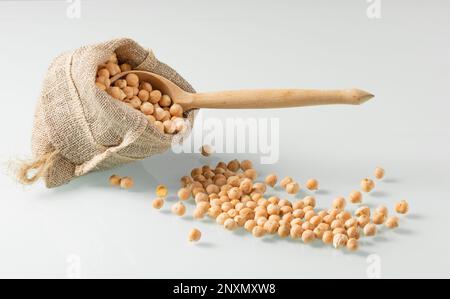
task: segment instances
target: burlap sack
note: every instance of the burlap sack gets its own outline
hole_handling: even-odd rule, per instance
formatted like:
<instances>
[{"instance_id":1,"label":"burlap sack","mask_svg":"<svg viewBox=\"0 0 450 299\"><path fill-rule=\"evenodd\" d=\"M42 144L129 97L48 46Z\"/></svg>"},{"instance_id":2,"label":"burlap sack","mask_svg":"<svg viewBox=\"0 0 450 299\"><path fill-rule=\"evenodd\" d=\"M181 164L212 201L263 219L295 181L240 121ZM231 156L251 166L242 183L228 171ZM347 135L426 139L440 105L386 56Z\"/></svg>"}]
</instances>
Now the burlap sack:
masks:
<instances>
[{"instance_id":1,"label":"burlap sack","mask_svg":"<svg viewBox=\"0 0 450 299\"><path fill-rule=\"evenodd\" d=\"M143 48L131 39L118 39L95 45L86 46L71 52L63 54L56 58L51 65L44 81L42 93L37 105L32 138L32 149L35 161L22 167L19 172L19 179L22 183L31 184L41 177L45 179L46 186L50 188L65 184L75 178L96 170L102 170L164 152L170 147L174 136L160 133L145 117L142 113L131 108L122 102L114 99L105 92L95 87L97 67L109 58L116 51L119 61L129 63L133 68L153 72L165 77L186 91L194 92L193 88L173 69L156 59L152 52ZM186 114L192 126L195 111L190 111ZM36 172L30 177L32 169Z\"/></svg>"}]
</instances>

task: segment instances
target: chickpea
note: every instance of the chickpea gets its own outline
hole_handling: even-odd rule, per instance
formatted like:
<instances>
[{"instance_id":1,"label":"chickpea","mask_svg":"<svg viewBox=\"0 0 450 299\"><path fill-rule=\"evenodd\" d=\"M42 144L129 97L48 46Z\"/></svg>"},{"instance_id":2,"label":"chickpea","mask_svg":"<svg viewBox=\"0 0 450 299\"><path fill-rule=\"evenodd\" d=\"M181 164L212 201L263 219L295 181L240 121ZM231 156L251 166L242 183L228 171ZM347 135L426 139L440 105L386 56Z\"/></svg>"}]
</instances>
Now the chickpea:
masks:
<instances>
[{"instance_id":1,"label":"chickpea","mask_svg":"<svg viewBox=\"0 0 450 299\"><path fill-rule=\"evenodd\" d=\"M200 240L201 236L201 232L197 229L192 229L189 234L188 236L188 240L191 242L196 242Z\"/></svg>"},{"instance_id":2,"label":"chickpea","mask_svg":"<svg viewBox=\"0 0 450 299\"><path fill-rule=\"evenodd\" d=\"M339 228L343 228L344 226L343 222L340 220L334 220L333 222L332 220L331 226L330 224L331 229Z\"/></svg>"},{"instance_id":3,"label":"chickpea","mask_svg":"<svg viewBox=\"0 0 450 299\"><path fill-rule=\"evenodd\" d=\"M324 223L331 225L331 224L335 219L336 218L331 215L328 215L324 217L323 218Z\"/></svg>"},{"instance_id":4,"label":"chickpea","mask_svg":"<svg viewBox=\"0 0 450 299\"><path fill-rule=\"evenodd\" d=\"M183 216L185 214L186 210L186 209L185 205L181 202L178 202L172 206L172 212L175 214L179 216Z\"/></svg>"},{"instance_id":5,"label":"chickpea","mask_svg":"<svg viewBox=\"0 0 450 299\"><path fill-rule=\"evenodd\" d=\"M112 175L111 177L110 175L109 181L110 185L115 186L120 186L121 178L120 176L116 175Z\"/></svg>"},{"instance_id":6,"label":"chickpea","mask_svg":"<svg viewBox=\"0 0 450 299\"><path fill-rule=\"evenodd\" d=\"M348 250L354 252L352 251L357 251L359 248L359 243L357 239L353 238L352 238L350 239L349 239L346 246Z\"/></svg>"},{"instance_id":7,"label":"chickpea","mask_svg":"<svg viewBox=\"0 0 450 299\"><path fill-rule=\"evenodd\" d=\"M377 167L374 172L374 176L378 179L380 180L383 179L383 178L385 174L385 170L383 168L379 167Z\"/></svg>"},{"instance_id":8,"label":"chickpea","mask_svg":"<svg viewBox=\"0 0 450 299\"><path fill-rule=\"evenodd\" d=\"M269 234L273 234L277 232L279 227L279 226L278 222L270 220L269 220L265 222L263 227L265 231Z\"/></svg>"},{"instance_id":9,"label":"chickpea","mask_svg":"<svg viewBox=\"0 0 450 299\"><path fill-rule=\"evenodd\" d=\"M122 89L126 87L127 87L127 81L123 79L120 79L114 82L114 86L118 87Z\"/></svg>"},{"instance_id":10,"label":"chickpea","mask_svg":"<svg viewBox=\"0 0 450 299\"><path fill-rule=\"evenodd\" d=\"M337 227L339 228L335 228L333 231L332 229L333 235L339 234L343 234L345 235L347 234L347 230L346 229L342 227Z\"/></svg>"},{"instance_id":11,"label":"chickpea","mask_svg":"<svg viewBox=\"0 0 450 299\"><path fill-rule=\"evenodd\" d=\"M312 196L305 196L307 197L303 198L303 202L305 206L309 206L310 207L315 208L316 204L316 199Z\"/></svg>"},{"instance_id":12,"label":"chickpea","mask_svg":"<svg viewBox=\"0 0 450 299\"><path fill-rule=\"evenodd\" d=\"M227 213L231 218L233 218L237 216L238 215L238 211L235 209L232 208L228 210Z\"/></svg>"},{"instance_id":13,"label":"chickpea","mask_svg":"<svg viewBox=\"0 0 450 299\"><path fill-rule=\"evenodd\" d=\"M389 212L388 213L388 208L385 206L380 206L376 208L375 212L381 214L382 214L386 217L388 216Z\"/></svg>"},{"instance_id":14,"label":"chickpea","mask_svg":"<svg viewBox=\"0 0 450 299\"><path fill-rule=\"evenodd\" d=\"M226 219L224 223L224 227L228 230L236 230L238 227L237 223L231 218L227 218L229 219Z\"/></svg>"},{"instance_id":15,"label":"chickpea","mask_svg":"<svg viewBox=\"0 0 450 299\"><path fill-rule=\"evenodd\" d=\"M309 179L306 183L306 188L310 190L317 190L319 186L319 184L317 180L315 179Z\"/></svg>"},{"instance_id":16,"label":"chickpea","mask_svg":"<svg viewBox=\"0 0 450 299\"><path fill-rule=\"evenodd\" d=\"M133 70L132 69L132 68L129 64L125 63L120 65L121 72L125 72Z\"/></svg>"},{"instance_id":17,"label":"chickpea","mask_svg":"<svg viewBox=\"0 0 450 299\"><path fill-rule=\"evenodd\" d=\"M265 235L265 231L262 227L258 226L256 226L252 229L252 233L254 237L259 238L264 236Z\"/></svg>"},{"instance_id":18,"label":"chickpea","mask_svg":"<svg viewBox=\"0 0 450 299\"><path fill-rule=\"evenodd\" d=\"M329 245L327 244L332 244L333 240L333 233L330 231L325 231L323 234L322 239L323 243Z\"/></svg>"},{"instance_id":19,"label":"chickpea","mask_svg":"<svg viewBox=\"0 0 450 299\"><path fill-rule=\"evenodd\" d=\"M162 95L160 101L159 100L159 105L162 107L170 107L172 103L172 102L171 98L167 95ZM178 105L179 106L178 104L174 104L174 105Z\"/></svg>"},{"instance_id":20,"label":"chickpea","mask_svg":"<svg viewBox=\"0 0 450 299\"><path fill-rule=\"evenodd\" d=\"M293 219L292 219L290 223L291 227L295 225L299 225L300 226L304 223L301 219L297 218Z\"/></svg>"},{"instance_id":21,"label":"chickpea","mask_svg":"<svg viewBox=\"0 0 450 299\"><path fill-rule=\"evenodd\" d=\"M221 206L215 206L211 207L208 211L208 214L210 217L215 219L216 218L222 213L222 211L220 207Z\"/></svg>"},{"instance_id":22,"label":"chickpea","mask_svg":"<svg viewBox=\"0 0 450 299\"><path fill-rule=\"evenodd\" d=\"M158 185L156 188L155 192L158 197L162 197L163 198L167 197L168 194L168 190L166 186L164 185Z\"/></svg>"},{"instance_id":23,"label":"chickpea","mask_svg":"<svg viewBox=\"0 0 450 299\"><path fill-rule=\"evenodd\" d=\"M376 225L372 223L369 223L365 225L363 229L365 237L366 236L375 236L377 232L377 227Z\"/></svg>"},{"instance_id":24,"label":"chickpea","mask_svg":"<svg viewBox=\"0 0 450 299\"><path fill-rule=\"evenodd\" d=\"M315 226L308 221L304 222L302 225L302 229L305 230L314 230Z\"/></svg>"},{"instance_id":25,"label":"chickpea","mask_svg":"<svg viewBox=\"0 0 450 299\"><path fill-rule=\"evenodd\" d=\"M178 104L175 104L170 107L170 114L173 116L179 117L183 117L183 113L184 113L182 106Z\"/></svg>"},{"instance_id":26,"label":"chickpea","mask_svg":"<svg viewBox=\"0 0 450 299\"><path fill-rule=\"evenodd\" d=\"M243 171L245 171L249 169L252 169L253 168L253 164L252 161L248 160L244 160L242 161L240 166Z\"/></svg>"},{"instance_id":27,"label":"chickpea","mask_svg":"<svg viewBox=\"0 0 450 299\"><path fill-rule=\"evenodd\" d=\"M120 68L117 64L110 62L108 62L105 66L109 73L109 74L111 77L116 75L120 73L121 72Z\"/></svg>"},{"instance_id":28,"label":"chickpea","mask_svg":"<svg viewBox=\"0 0 450 299\"><path fill-rule=\"evenodd\" d=\"M270 186L273 187L276 185L278 179L276 175L275 174L272 174L268 175L265 179L265 183Z\"/></svg>"},{"instance_id":29,"label":"chickpea","mask_svg":"<svg viewBox=\"0 0 450 299\"><path fill-rule=\"evenodd\" d=\"M149 99L149 92L145 90L140 90L137 95L139 99L143 102L147 102ZM150 102L149 104L151 104Z\"/></svg>"},{"instance_id":30,"label":"chickpea","mask_svg":"<svg viewBox=\"0 0 450 299\"><path fill-rule=\"evenodd\" d=\"M256 179L258 175L255 169L247 169L246 171L245 169L244 176L252 180L255 180Z\"/></svg>"},{"instance_id":31,"label":"chickpea","mask_svg":"<svg viewBox=\"0 0 450 299\"><path fill-rule=\"evenodd\" d=\"M268 220L266 217L259 217L255 220L257 221L257 225L263 227L264 225Z\"/></svg>"},{"instance_id":32,"label":"chickpea","mask_svg":"<svg viewBox=\"0 0 450 299\"><path fill-rule=\"evenodd\" d=\"M244 225L245 230L246 230L250 232L252 232L253 229L257 224L255 220L249 219L251 220L247 220Z\"/></svg>"},{"instance_id":33,"label":"chickpea","mask_svg":"<svg viewBox=\"0 0 450 299\"><path fill-rule=\"evenodd\" d=\"M158 90L152 90L150 93L149 101L153 104L157 104L160 100L162 96L161 92Z\"/></svg>"},{"instance_id":34,"label":"chickpea","mask_svg":"<svg viewBox=\"0 0 450 299\"><path fill-rule=\"evenodd\" d=\"M305 230L302 235L302 241L305 243L310 243L315 240L315 235L313 231L311 230Z\"/></svg>"},{"instance_id":35,"label":"chickpea","mask_svg":"<svg viewBox=\"0 0 450 299\"><path fill-rule=\"evenodd\" d=\"M294 210L292 213L293 217L303 219L305 216L305 212L301 209L296 209L298 210Z\"/></svg>"},{"instance_id":36,"label":"chickpea","mask_svg":"<svg viewBox=\"0 0 450 299\"><path fill-rule=\"evenodd\" d=\"M253 191L258 193L263 194L266 192L266 185L263 183L257 183L253 184Z\"/></svg>"},{"instance_id":37,"label":"chickpea","mask_svg":"<svg viewBox=\"0 0 450 299\"><path fill-rule=\"evenodd\" d=\"M125 93L119 88L117 87L110 87L105 91L112 97L119 100L124 100L126 97Z\"/></svg>"},{"instance_id":38,"label":"chickpea","mask_svg":"<svg viewBox=\"0 0 450 299\"><path fill-rule=\"evenodd\" d=\"M140 86L139 85L139 77L135 74L131 73L126 76L125 79L127 82L127 86L134 87Z\"/></svg>"},{"instance_id":39,"label":"chickpea","mask_svg":"<svg viewBox=\"0 0 450 299\"><path fill-rule=\"evenodd\" d=\"M290 235L292 239L297 239L301 238L304 231L300 225L292 225L290 231Z\"/></svg>"},{"instance_id":40,"label":"chickpea","mask_svg":"<svg viewBox=\"0 0 450 299\"><path fill-rule=\"evenodd\" d=\"M231 199L240 199L242 195L242 191L238 188L236 187L231 188L228 192L228 197Z\"/></svg>"},{"instance_id":41,"label":"chickpea","mask_svg":"<svg viewBox=\"0 0 450 299\"><path fill-rule=\"evenodd\" d=\"M400 214L407 214L409 210L409 205L407 201L405 200L403 200L399 202L395 205L395 211Z\"/></svg>"},{"instance_id":42,"label":"chickpea","mask_svg":"<svg viewBox=\"0 0 450 299\"><path fill-rule=\"evenodd\" d=\"M281 225L278 229L278 234L280 238L285 238L289 236L290 234L290 228L286 225Z\"/></svg>"},{"instance_id":43,"label":"chickpea","mask_svg":"<svg viewBox=\"0 0 450 299\"><path fill-rule=\"evenodd\" d=\"M289 194L297 194L300 190L300 185L298 183L294 182L293 182L286 185L286 192Z\"/></svg>"},{"instance_id":44,"label":"chickpea","mask_svg":"<svg viewBox=\"0 0 450 299\"><path fill-rule=\"evenodd\" d=\"M347 234L349 238L357 239L361 238L360 237L359 229L357 227L353 226L353 227L348 228L346 234Z\"/></svg>"},{"instance_id":45,"label":"chickpea","mask_svg":"<svg viewBox=\"0 0 450 299\"><path fill-rule=\"evenodd\" d=\"M165 199L157 197L159 198L154 199L152 203L153 208L157 209L161 209L163 207L164 203L164 200Z\"/></svg>"},{"instance_id":46,"label":"chickpea","mask_svg":"<svg viewBox=\"0 0 450 299\"><path fill-rule=\"evenodd\" d=\"M188 200L190 198L191 194L191 190L188 188L184 187L184 188L179 189L177 194L179 199L183 201Z\"/></svg>"},{"instance_id":47,"label":"chickpea","mask_svg":"<svg viewBox=\"0 0 450 299\"><path fill-rule=\"evenodd\" d=\"M141 113L142 112L147 115L150 115L154 113L154 107L151 103L145 102L140 106Z\"/></svg>"},{"instance_id":48,"label":"chickpea","mask_svg":"<svg viewBox=\"0 0 450 299\"><path fill-rule=\"evenodd\" d=\"M399 225L399 218L395 216L391 217L389 217L386 221L385 223L386 227L390 229L394 229L398 227Z\"/></svg>"},{"instance_id":49,"label":"chickpea","mask_svg":"<svg viewBox=\"0 0 450 299\"><path fill-rule=\"evenodd\" d=\"M327 230L322 228L321 226L317 226L313 231L315 235L316 238L318 239L322 239L323 235Z\"/></svg>"},{"instance_id":50,"label":"chickpea","mask_svg":"<svg viewBox=\"0 0 450 299\"><path fill-rule=\"evenodd\" d=\"M377 225L380 225L384 223L385 221L386 216L383 214L376 212L373 217L373 223Z\"/></svg>"},{"instance_id":51,"label":"chickpea","mask_svg":"<svg viewBox=\"0 0 450 299\"><path fill-rule=\"evenodd\" d=\"M152 85L150 83L146 82L141 82L139 86L140 91L141 90L146 90L149 94L152 90Z\"/></svg>"},{"instance_id":52,"label":"chickpea","mask_svg":"<svg viewBox=\"0 0 450 299\"><path fill-rule=\"evenodd\" d=\"M339 213L336 217L336 219L343 221L344 223L348 220L352 218L352 216L350 212L346 211L343 211Z\"/></svg>"},{"instance_id":53,"label":"chickpea","mask_svg":"<svg viewBox=\"0 0 450 299\"><path fill-rule=\"evenodd\" d=\"M149 122L154 123L156 120L156 118L152 115L145 115L145 116Z\"/></svg>"},{"instance_id":54,"label":"chickpea","mask_svg":"<svg viewBox=\"0 0 450 299\"><path fill-rule=\"evenodd\" d=\"M360 184L361 186L361 190L364 192L370 192L374 189L375 185L374 181L368 178L366 178L362 180Z\"/></svg>"},{"instance_id":55,"label":"chickpea","mask_svg":"<svg viewBox=\"0 0 450 299\"><path fill-rule=\"evenodd\" d=\"M206 202L199 202L198 204L197 202L196 208L204 212L205 213L207 213L211 206L210 203Z\"/></svg>"},{"instance_id":56,"label":"chickpea","mask_svg":"<svg viewBox=\"0 0 450 299\"><path fill-rule=\"evenodd\" d=\"M348 241L348 237L346 235L342 234L335 234L333 238L333 246L337 249L341 247L342 247L346 246Z\"/></svg>"},{"instance_id":57,"label":"chickpea","mask_svg":"<svg viewBox=\"0 0 450 299\"><path fill-rule=\"evenodd\" d=\"M142 103L140 99L137 97L132 97L129 102L130 106L134 108L135 109L140 109Z\"/></svg>"},{"instance_id":58,"label":"chickpea","mask_svg":"<svg viewBox=\"0 0 450 299\"><path fill-rule=\"evenodd\" d=\"M165 133L167 134L171 134L175 133L176 129L176 127L174 123L170 120L167 120L163 122L164 128Z\"/></svg>"},{"instance_id":59,"label":"chickpea","mask_svg":"<svg viewBox=\"0 0 450 299\"><path fill-rule=\"evenodd\" d=\"M108 78L110 77L110 74L108 70L109 69L104 68L100 69L97 73L98 78L99 77L103 77Z\"/></svg>"},{"instance_id":60,"label":"chickpea","mask_svg":"<svg viewBox=\"0 0 450 299\"><path fill-rule=\"evenodd\" d=\"M225 221L231 217L225 212L223 212L219 214L216 218L216 222L220 225L224 225Z\"/></svg>"},{"instance_id":61,"label":"chickpea","mask_svg":"<svg viewBox=\"0 0 450 299\"><path fill-rule=\"evenodd\" d=\"M357 218L358 224L361 227L365 227L369 222L370 224L370 217L366 215L362 215Z\"/></svg>"},{"instance_id":62,"label":"chickpea","mask_svg":"<svg viewBox=\"0 0 450 299\"><path fill-rule=\"evenodd\" d=\"M304 217L306 221L310 221L315 215L316 217L316 213L312 210L309 210L311 211L308 211L305 213L305 217Z\"/></svg>"},{"instance_id":63,"label":"chickpea","mask_svg":"<svg viewBox=\"0 0 450 299\"><path fill-rule=\"evenodd\" d=\"M359 191L355 191L357 190L353 191L352 191L349 196L349 199L352 204L357 204L362 202L362 193Z\"/></svg>"},{"instance_id":64,"label":"chickpea","mask_svg":"<svg viewBox=\"0 0 450 299\"><path fill-rule=\"evenodd\" d=\"M95 84L97 88L102 89L100 90L106 91L107 88L103 83L97 82Z\"/></svg>"},{"instance_id":65,"label":"chickpea","mask_svg":"<svg viewBox=\"0 0 450 299\"><path fill-rule=\"evenodd\" d=\"M202 192L197 192L199 193L195 193L194 199L197 204L200 202L205 202L209 201L209 197L206 193ZM201 191L203 191L202 189Z\"/></svg>"},{"instance_id":66,"label":"chickpea","mask_svg":"<svg viewBox=\"0 0 450 299\"><path fill-rule=\"evenodd\" d=\"M357 217L364 215L368 217L370 217L371 213L370 208L366 206L365 206L358 208L355 212L355 216L359 216Z\"/></svg>"},{"instance_id":67,"label":"chickpea","mask_svg":"<svg viewBox=\"0 0 450 299\"><path fill-rule=\"evenodd\" d=\"M134 182L132 178L130 177L125 177L120 180L120 187L124 189L129 189L133 187L134 186Z\"/></svg>"},{"instance_id":68,"label":"chickpea","mask_svg":"<svg viewBox=\"0 0 450 299\"><path fill-rule=\"evenodd\" d=\"M239 170L240 169L240 165L239 161L235 159L235 160L230 161L227 165L228 170L233 171L231 172L235 172Z\"/></svg>"},{"instance_id":69,"label":"chickpea","mask_svg":"<svg viewBox=\"0 0 450 299\"><path fill-rule=\"evenodd\" d=\"M269 198L268 201L270 203L275 205L279 205L278 204L280 200L277 196L273 196Z\"/></svg>"},{"instance_id":70,"label":"chickpea","mask_svg":"<svg viewBox=\"0 0 450 299\"><path fill-rule=\"evenodd\" d=\"M216 194L220 192L220 188L217 185L211 184L206 187L206 192L209 194Z\"/></svg>"},{"instance_id":71,"label":"chickpea","mask_svg":"<svg viewBox=\"0 0 450 299\"><path fill-rule=\"evenodd\" d=\"M351 218L352 219L348 219L344 224L344 227L348 229L352 227L356 227L358 224L357 219Z\"/></svg>"},{"instance_id":72,"label":"chickpea","mask_svg":"<svg viewBox=\"0 0 450 299\"><path fill-rule=\"evenodd\" d=\"M288 176L281 180L280 185L283 189L285 189L287 185L293 182L293 181L292 177L290 177Z\"/></svg>"},{"instance_id":73,"label":"chickpea","mask_svg":"<svg viewBox=\"0 0 450 299\"><path fill-rule=\"evenodd\" d=\"M295 210L299 209L303 209L305 206L305 204L303 200L301 200L294 202L292 205L293 209Z\"/></svg>"},{"instance_id":74,"label":"chickpea","mask_svg":"<svg viewBox=\"0 0 450 299\"><path fill-rule=\"evenodd\" d=\"M280 212L280 207L276 204L269 204L269 206L267 208L267 213L270 215L278 215Z\"/></svg>"},{"instance_id":75,"label":"chickpea","mask_svg":"<svg viewBox=\"0 0 450 299\"><path fill-rule=\"evenodd\" d=\"M333 209L342 210L345 208L346 204L345 198L343 197L338 197L335 199L334 200L332 205Z\"/></svg>"},{"instance_id":76,"label":"chickpea","mask_svg":"<svg viewBox=\"0 0 450 299\"><path fill-rule=\"evenodd\" d=\"M157 120L158 121L156 121L153 123L155 127L159 132L164 133L164 126L162 122Z\"/></svg>"}]
</instances>

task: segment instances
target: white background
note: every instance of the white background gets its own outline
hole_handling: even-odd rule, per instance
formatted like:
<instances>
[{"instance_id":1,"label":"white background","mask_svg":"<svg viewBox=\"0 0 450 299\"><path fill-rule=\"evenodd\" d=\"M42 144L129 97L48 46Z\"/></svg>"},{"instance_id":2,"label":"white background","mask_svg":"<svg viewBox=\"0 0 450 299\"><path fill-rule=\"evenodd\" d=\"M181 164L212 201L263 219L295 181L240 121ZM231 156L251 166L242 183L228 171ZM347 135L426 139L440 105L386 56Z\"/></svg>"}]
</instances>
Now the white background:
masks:
<instances>
[{"instance_id":1,"label":"white background","mask_svg":"<svg viewBox=\"0 0 450 299\"><path fill-rule=\"evenodd\" d=\"M29 157L33 113L43 77L51 60L61 52L116 37L130 37L153 49L158 58L174 67L199 91L209 91L248 88L333 88L358 87L373 92L377 97L363 106L334 106L265 111L202 111L203 117L272 117L280 119L280 160L273 165L258 166L262 175L272 172L294 176L300 183L313 176L319 179L323 190L316 195L321 207L327 207L335 196L346 195L379 164L387 170L387 177L364 202L372 207L382 203L391 207L400 199L407 199L411 206L411 215L401 218L401 227L395 231L383 231L375 239L363 239L360 252L353 254L314 244L267 238L255 239L243 232L231 233L209 221L195 221L189 216L178 218L169 213L170 198L162 211L152 210L153 189L159 183L169 184L173 195L178 186L178 179L193 167L237 157L258 160L259 155L221 154L207 160L194 154L177 155L169 153L109 171L92 174L50 191L41 184L25 188L18 185L6 172L0 176L0 277L48 277L245 278L365 278L372 264L367 257L373 253L379 260L380 276L386 278L411 277L450 277L449 211L450 159L449 122L450 38L449 1L382 0L381 19L368 19L366 0L331 1L171 1L81 1L81 19L70 19L66 13L68 4L63 1L0 1L0 79L2 106L0 113L1 146L0 157L5 163L11 159ZM133 176L138 186L128 192L107 186L107 177L112 173ZM197 226L204 233L201 242L192 245L186 241L188 230Z\"/></svg>"}]
</instances>

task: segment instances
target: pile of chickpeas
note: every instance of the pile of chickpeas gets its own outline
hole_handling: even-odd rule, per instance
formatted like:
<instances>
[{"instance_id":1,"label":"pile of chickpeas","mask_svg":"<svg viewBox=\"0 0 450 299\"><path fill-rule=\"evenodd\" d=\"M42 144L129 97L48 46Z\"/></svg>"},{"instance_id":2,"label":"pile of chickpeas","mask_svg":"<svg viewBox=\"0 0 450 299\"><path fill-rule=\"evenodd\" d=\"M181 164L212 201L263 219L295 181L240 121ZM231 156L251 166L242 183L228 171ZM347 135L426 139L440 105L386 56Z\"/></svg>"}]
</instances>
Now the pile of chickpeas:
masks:
<instances>
[{"instance_id":1,"label":"pile of chickpeas","mask_svg":"<svg viewBox=\"0 0 450 299\"><path fill-rule=\"evenodd\" d=\"M316 204L316 198L312 196L307 196L300 200L292 201L275 196L265 197L268 188L276 187L278 180L277 175L273 174L268 175L263 182L257 182L258 174L251 161L247 160L241 162L234 160L228 163L220 162L213 168L207 165L192 170L190 175L181 178L181 187L177 194L179 201L172 206L171 210L175 215L184 216L187 211L184 202L193 198L196 204L193 214L194 219L210 217L227 230L245 229L255 237L260 238L266 235L277 235L281 238L301 239L304 243L309 243L319 240L336 248L346 247L349 251L358 251L361 236L372 237L376 235L380 225L393 229L399 227L399 217L390 215L387 207L382 205L372 211L368 206L359 206L353 214L346 209L347 203L361 204L363 196L361 192L371 192L375 186L373 180L366 178L361 181L361 191L357 190L351 192L348 198L340 197L335 198L330 209L317 209ZM289 194L297 194L302 187L290 177L285 177L278 183ZM409 209L408 201L402 200L393 207L398 214L406 214ZM188 241L198 241L201 237L201 232L197 229L192 229L188 237ZM317 179L309 179L305 185L310 191L318 190L319 186ZM160 196L157 191L158 198L154 200L153 207L159 209L163 207L165 198ZM380 180L385 176L383 168L376 168L375 177Z\"/></svg>"},{"instance_id":2,"label":"pile of chickpeas","mask_svg":"<svg viewBox=\"0 0 450 299\"><path fill-rule=\"evenodd\" d=\"M161 133L170 134L175 134L186 131L187 127L186 121L183 116L184 112L182 106L173 102L169 95L164 94L159 90L153 89L152 85L148 82L140 81L139 77L135 74L129 74L124 78L111 83L111 78L123 72L131 71L132 67L126 63L119 63L116 53L109 58L107 62L99 66L95 83L98 88L105 91L112 97L125 103L132 108L141 111L145 116Z\"/></svg>"}]
</instances>

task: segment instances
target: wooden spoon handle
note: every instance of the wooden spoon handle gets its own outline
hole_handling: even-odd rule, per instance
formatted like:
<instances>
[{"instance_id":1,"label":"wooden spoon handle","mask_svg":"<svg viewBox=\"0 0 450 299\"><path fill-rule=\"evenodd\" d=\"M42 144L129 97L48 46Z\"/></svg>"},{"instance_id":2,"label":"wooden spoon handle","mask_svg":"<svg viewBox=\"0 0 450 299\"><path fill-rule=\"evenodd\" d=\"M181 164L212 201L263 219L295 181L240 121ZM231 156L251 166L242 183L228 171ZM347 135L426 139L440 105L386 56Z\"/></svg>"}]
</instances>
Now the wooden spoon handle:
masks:
<instances>
[{"instance_id":1,"label":"wooden spoon handle","mask_svg":"<svg viewBox=\"0 0 450 299\"><path fill-rule=\"evenodd\" d=\"M229 91L193 94L192 104L188 105L194 108L208 108L231 109L253 109L298 107L305 106L336 104L346 104L359 105L372 98L373 94L357 89L335 90L316 90L294 89L270 89L266 90L262 89L260 90L249 90Z\"/></svg>"}]
</instances>

